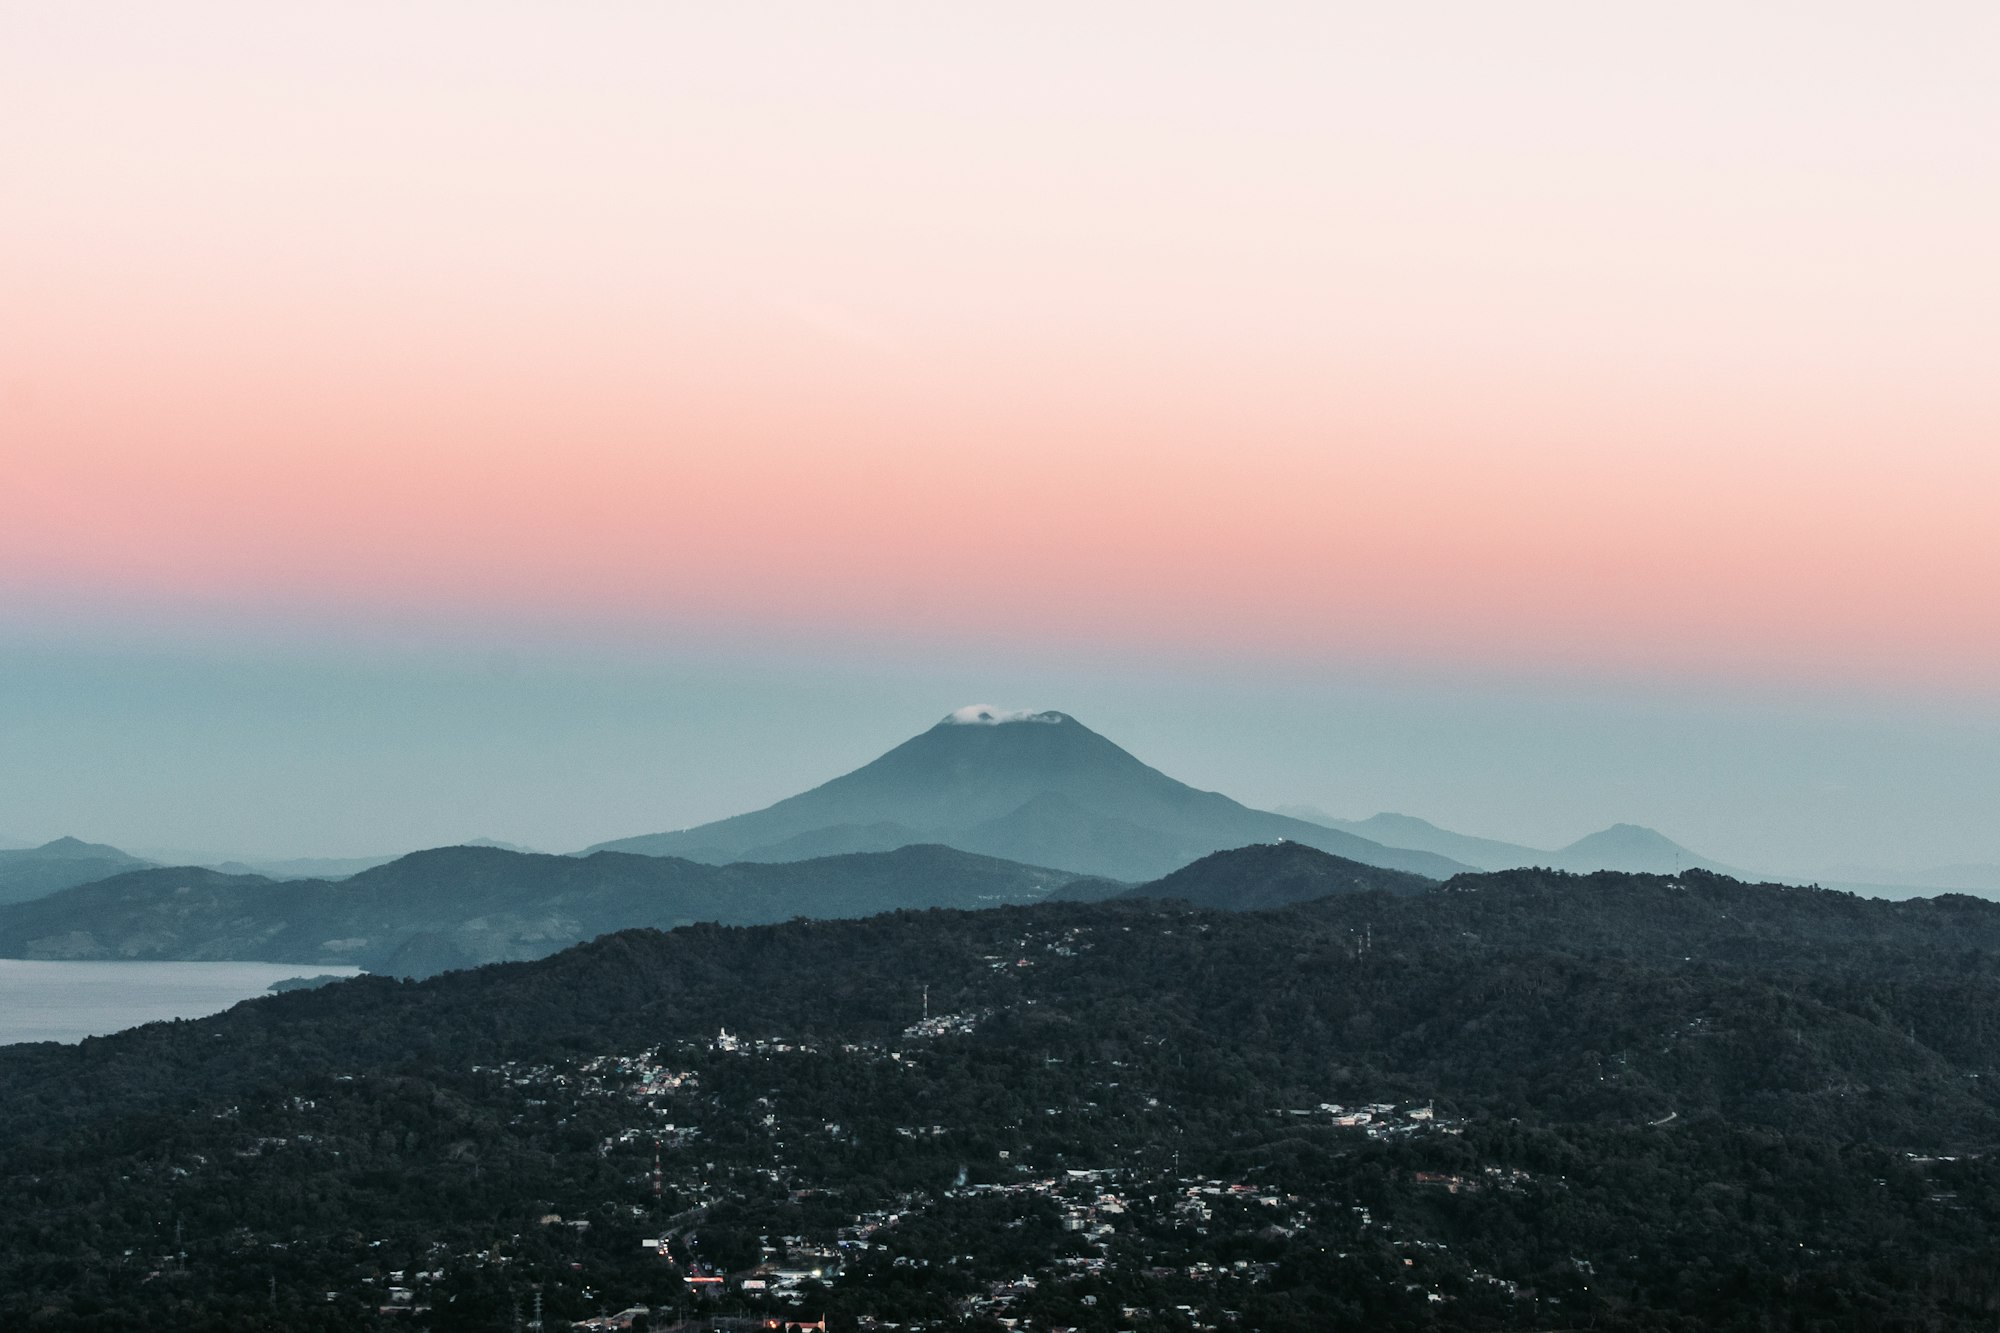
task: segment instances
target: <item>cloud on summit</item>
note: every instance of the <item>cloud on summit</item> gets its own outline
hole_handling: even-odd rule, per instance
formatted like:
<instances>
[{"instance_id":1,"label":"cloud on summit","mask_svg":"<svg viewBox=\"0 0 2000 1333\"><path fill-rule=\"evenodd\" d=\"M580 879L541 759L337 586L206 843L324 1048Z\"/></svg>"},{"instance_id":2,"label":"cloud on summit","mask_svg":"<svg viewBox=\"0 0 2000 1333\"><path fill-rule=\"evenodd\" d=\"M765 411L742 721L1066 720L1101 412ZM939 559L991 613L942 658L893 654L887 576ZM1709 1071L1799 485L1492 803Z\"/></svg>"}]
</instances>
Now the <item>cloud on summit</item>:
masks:
<instances>
[{"instance_id":1,"label":"cloud on summit","mask_svg":"<svg viewBox=\"0 0 2000 1333\"><path fill-rule=\"evenodd\" d=\"M996 725L1019 722L1058 723L1062 719L1058 713L1020 709L1004 709L989 705L975 704L956 709L945 717L944 723L962 725Z\"/></svg>"}]
</instances>

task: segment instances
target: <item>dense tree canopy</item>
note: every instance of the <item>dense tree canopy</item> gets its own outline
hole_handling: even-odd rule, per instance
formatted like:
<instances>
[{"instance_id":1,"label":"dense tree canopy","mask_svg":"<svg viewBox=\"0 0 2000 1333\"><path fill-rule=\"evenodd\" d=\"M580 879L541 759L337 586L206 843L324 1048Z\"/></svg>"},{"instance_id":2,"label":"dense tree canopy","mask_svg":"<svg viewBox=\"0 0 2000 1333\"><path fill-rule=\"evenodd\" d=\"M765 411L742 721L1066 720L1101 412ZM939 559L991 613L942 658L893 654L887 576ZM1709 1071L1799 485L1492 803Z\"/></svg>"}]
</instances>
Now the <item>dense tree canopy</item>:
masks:
<instances>
[{"instance_id":1,"label":"dense tree canopy","mask_svg":"<svg viewBox=\"0 0 2000 1333\"><path fill-rule=\"evenodd\" d=\"M1466 876L1425 895L1352 894L1269 912L1227 913L1143 900L620 933L547 959L405 982L366 977L68 1047L0 1048L0 1327L504 1327L533 1291L566 1320L645 1303L662 1323L678 1310L825 1309L840 1327L868 1318L972 1327L995 1314L1081 1328L1561 1327L1710 1328L1990 1327L2000 1303L2000 1192L1987 1151L2000 1137L2000 906L1961 897L1891 903L1689 873L1676 878L1524 872ZM789 1266L799 1307L738 1280ZM698 1299L683 1278L695 1264L732 1279Z\"/></svg>"}]
</instances>

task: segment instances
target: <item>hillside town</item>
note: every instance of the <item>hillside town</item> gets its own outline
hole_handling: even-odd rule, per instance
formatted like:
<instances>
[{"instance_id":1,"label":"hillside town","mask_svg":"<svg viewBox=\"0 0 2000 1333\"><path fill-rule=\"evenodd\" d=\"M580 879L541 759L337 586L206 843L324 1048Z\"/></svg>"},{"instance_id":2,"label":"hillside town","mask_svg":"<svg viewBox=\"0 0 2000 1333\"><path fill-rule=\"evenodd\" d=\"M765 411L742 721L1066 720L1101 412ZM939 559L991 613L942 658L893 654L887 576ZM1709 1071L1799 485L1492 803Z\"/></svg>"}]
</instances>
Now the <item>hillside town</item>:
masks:
<instances>
[{"instance_id":1,"label":"hillside town","mask_svg":"<svg viewBox=\"0 0 2000 1333\"><path fill-rule=\"evenodd\" d=\"M796 1093L800 1073L922 1084L925 1063L951 1055L994 1011L919 1014L894 1040L829 1045L805 1037L719 1028L712 1037L566 1062L477 1066L471 1071L514 1104L513 1124L543 1123L560 1132L585 1125L618 1187L603 1197L564 1198L532 1220L542 1232L563 1235L587 1275L601 1245L627 1246L654 1266L645 1297L609 1282L581 1284L577 1294L597 1312L572 1321L574 1328L818 1327L826 1297L842 1288L914 1288L943 1297L931 1319L898 1308L856 1315L858 1328L904 1329L956 1326L978 1319L1004 1328L1063 1328L1049 1313L1060 1309L1110 1316L1118 1327L1242 1328L1242 1296L1269 1281L1275 1265L1256 1254L1258 1237L1286 1238L1307 1227L1336 1231L1372 1253L1382 1247L1402 1258L1405 1286L1416 1300L1444 1302L1455 1298L1436 1280L1443 1244L1407 1232L1363 1203L1303 1193L1270 1170L1233 1177L1188 1171L1170 1154L1164 1159L1075 1163L1071 1154L1038 1149L1036 1116L1046 1121L1173 1116L1159 1096L1132 1086L1115 1059L1059 1072L1061 1099L1004 1128L1010 1147L964 1142L994 1127L917 1117L907 1123L856 1124L830 1118ZM1463 1127L1433 1104L1388 1099L1276 1108L1267 1111L1274 1125L1292 1125L1336 1143L1381 1144L1463 1133ZM967 1159L929 1187L879 1191L834 1162L885 1131L909 1151ZM504 1270L521 1238L384 1272L377 1312L421 1314L435 1299L447 1271L465 1266ZM1524 1172L1409 1172L1411 1188L1456 1193L1533 1187ZM989 1244L956 1251L943 1241L995 1225L1022 1243L1003 1258ZM1021 967L1031 944L1073 950L1079 941L1024 941L1017 957L989 961ZM1518 1295L1504 1277L1464 1275ZM734 1236L750 1216L772 1229Z\"/></svg>"}]
</instances>

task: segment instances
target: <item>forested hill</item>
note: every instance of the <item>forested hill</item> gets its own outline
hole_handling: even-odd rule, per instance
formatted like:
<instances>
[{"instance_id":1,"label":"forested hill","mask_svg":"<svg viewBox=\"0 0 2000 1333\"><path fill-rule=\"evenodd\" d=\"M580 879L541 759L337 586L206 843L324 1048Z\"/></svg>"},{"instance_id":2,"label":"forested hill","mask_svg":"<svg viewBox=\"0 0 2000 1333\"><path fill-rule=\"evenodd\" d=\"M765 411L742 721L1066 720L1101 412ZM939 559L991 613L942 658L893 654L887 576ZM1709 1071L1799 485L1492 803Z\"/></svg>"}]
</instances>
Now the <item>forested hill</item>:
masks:
<instances>
[{"instance_id":1,"label":"forested hill","mask_svg":"<svg viewBox=\"0 0 2000 1333\"><path fill-rule=\"evenodd\" d=\"M936 1328L983 1328L981 1310L1030 1310L1068 1327L1169 1329L1181 1304L1219 1328L1811 1328L1983 1328L2000 1308L2000 1173L1985 1154L2000 1141L2000 906L1970 898L1888 903L1724 878L1520 873L1467 877L1425 894L1350 893L1267 912L1213 912L1159 900L894 913L865 919L618 933L548 958L407 982L365 977L72 1046L0 1048L0 1327L264 1327L365 1328L396 1281L429 1306L417 1327L494 1328L529 1290L568 1319L638 1301L672 1309L689 1252L741 1275L764 1235L841 1259L810 1297L849 1329L861 1315ZM731 1286L712 1310L789 1309ZM650 1188L655 1139L666 1139L663 1195ZM1076 1172L1095 1173L1084 1203L1062 1202ZM673 1263L637 1244L672 1232ZM1202 1191L1269 1200L1245 1213ZM871 1244L835 1250L863 1217Z\"/></svg>"},{"instance_id":2,"label":"forested hill","mask_svg":"<svg viewBox=\"0 0 2000 1333\"><path fill-rule=\"evenodd\" d=\"M279 1063L407 1064L427 1057L551 1053L581 1041L623 1041L728 1026L879 1038L912 1022L924 986L934 1009L1042 1006L1037 1023L1124 1014L1111 1025L1178 1024L1300 1068L1367 1060L1444 1091L1525 1098L1521 1110L1569 1104L1579 1093L1637 1115L1669 1107L1680 1094L1712 1101L1721 1075L1746 1089L1800 1061L1839 1084L1841 1061L1863 1058L1897 1074L1897 1088L1940 1077L1930 1110L1901 1103L1899 1129L1938 1144L1990 1131L1987 1090L1964 1077L2000 1061L2000 904L1963 896L1889 902L1816 889L1742 883L1697 871L1677 877L1520 871L1464 877L1421 896L1351 893L1270 912L1213 912L1145 899L958 912L899 912L858 920L620 932L539 961L461 971L418 984L370 978L248 1004L204 1023L160 1025L70 1048L7 1048L1 1068L24 1080L29 1070L118 1072L111 1085L170 1066L183 1048L200 1056L190 1086L234 1066L243 1046ZM1605 1057L1625 1052L1613 1087L1582 1089L1567 1077L1520 1087L1519 1070ZM1868 1098L1807 1098L1777 1117L1886 1114L1879 1085ZM1738 1046L1781 1036L1787 1049L1775 1068ZM1094 936L1087 952L1049 951L1048 942L1078 930ZM1704 1019L1701 1043L1652 1025Z\"/></svg>"},{"instance_id":3,"label":"forested hill","mask_svg":"<svg viewBox=\"0 0 2000 1333\"><path fill-rule=\"evenodd\" d=\"M72 1046L0 1048L0 1327L260 1328L367 1328L398 1299L426 1304L417 1327L494 1328L533 1290L566 1319L642 1301L673 1309L688 1254L743 1275L762 1235L840 1260L809 1295L844 1330L862 1318L972 1329L995 1310L1085 1329L1186 1327L1182 1305L1217 1327L1796 1329L1877 1326L1982 1329L2000 1308L2000 1175L1984 1155L2000 1138L2000 905L1964 897L1892 903L1718 878L1519 872L1465 877L1421 895L1353 892L1269 912L1211 912L1152 898L614 934L549 958L408 982L366 977ZM731 1285L709 1308L743 1313L794 1308ZM1241 1190L1269 1203L1242 1214L1202 1195ZM665 1138L663 1194L649 1186L655 1139ZM1094 1174L1083 1202L1063 1202L1077 1171ZM672 1263L637 1241L675 1235Z\"/></svg>"},{"instance_id":4,"label":"forested hill","mask_svg":"<svg viewBox=\"0 0 2000 1333\"><path fill-rule=\"evenodd\" d=\"M1894 971L1926 976L1982 970L2000 963L2000 902L1960 894L1892 901L1806 886L1746 883L1712 872L1691 869L1674 876L1609 872L1576 874L1540 868L1458 876L1438 888L1440 918L1449 920L1471 940L1504 947L1543 947L1567 953L1614 954L1662 961L1727 962L1823 973L1829 970Z\"/></svg>"},{"instance_id":5,"label":"forested hill","mask_svg":"<svg viewBox=\"0 0 2000 1333\"><path fill-rule=\"evenodd\" d=\"M606 852L580 858L518 853L487 847L455 847L415 853L341 881L278 881L195 868L141 870L0 910L0 957L72 959L246 959L307 964L350 963L375 971L418 976L495 961L539 957L606 932L637 926L672 927L702 920L746 924L806 917L858 916L906 907L980 907L1037 900L1077 877L936 846L915 847L781 864L704 865L682 860Z\"/></svg>"},{"instance_id":6,"label":"forested hill","mask_svg":"<svg viewBox=\"0 0 2000 1333\"><path fill-rule=\"evenodd\" d=\"M1242 911L1279 907L1334 895L1376 891L1394 894L1415 894L1434 888L1435 881L1416 874L1363 864L1293 841L1250 846L1212 854L1152 882L1125 890L1118 896L1172 899L1198 906Z\"/></svg>"}]
</instances>

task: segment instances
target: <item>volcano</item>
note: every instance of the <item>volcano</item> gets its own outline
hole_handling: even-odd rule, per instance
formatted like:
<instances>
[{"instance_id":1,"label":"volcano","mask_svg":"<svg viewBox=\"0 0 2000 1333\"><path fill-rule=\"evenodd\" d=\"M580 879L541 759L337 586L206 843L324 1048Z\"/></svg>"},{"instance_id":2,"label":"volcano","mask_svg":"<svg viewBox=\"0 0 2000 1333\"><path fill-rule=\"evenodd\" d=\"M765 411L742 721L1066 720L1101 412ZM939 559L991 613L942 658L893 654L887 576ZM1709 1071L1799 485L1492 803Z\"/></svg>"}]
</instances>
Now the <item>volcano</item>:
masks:
<instances>
[{"instance_id":1,"label":"volcano","mask_svg":"<svg viewBox=\"0 0 2000 1333\"><path fill-rule=\"evenodd\" d=\"M1172 779L1065 713L965 707L860 768L763 809L687 829L620 839L591 848L711 862L786 861L929 842L1029 864L1136 882L1157 878L1216 851L1257 843L1299 842L1361 863L1443 879L1471 868L1436 853L1392 847L1349 833L1258 809Z\"/></svg>"}]
</instances>

